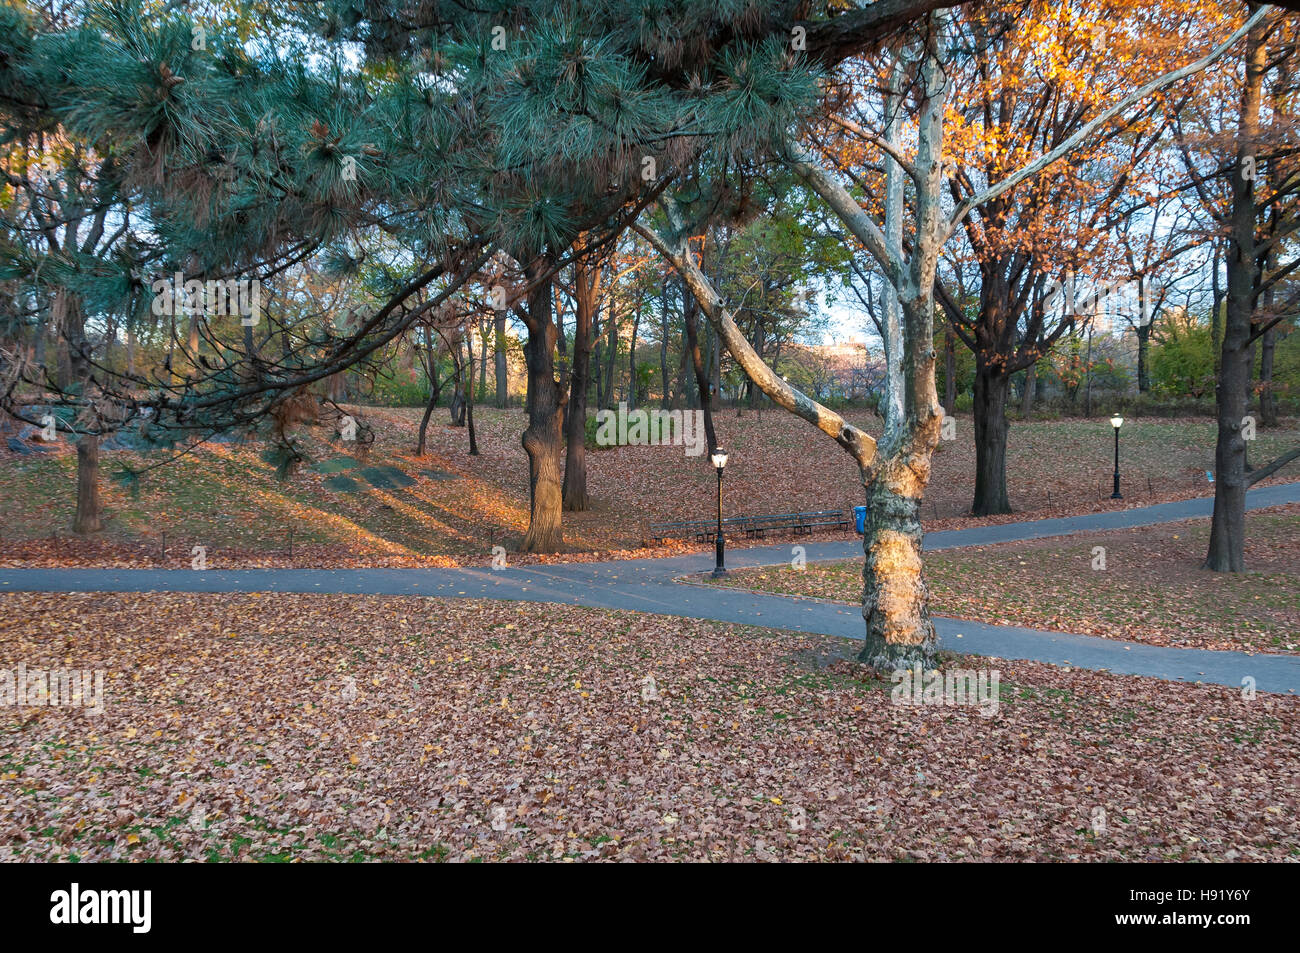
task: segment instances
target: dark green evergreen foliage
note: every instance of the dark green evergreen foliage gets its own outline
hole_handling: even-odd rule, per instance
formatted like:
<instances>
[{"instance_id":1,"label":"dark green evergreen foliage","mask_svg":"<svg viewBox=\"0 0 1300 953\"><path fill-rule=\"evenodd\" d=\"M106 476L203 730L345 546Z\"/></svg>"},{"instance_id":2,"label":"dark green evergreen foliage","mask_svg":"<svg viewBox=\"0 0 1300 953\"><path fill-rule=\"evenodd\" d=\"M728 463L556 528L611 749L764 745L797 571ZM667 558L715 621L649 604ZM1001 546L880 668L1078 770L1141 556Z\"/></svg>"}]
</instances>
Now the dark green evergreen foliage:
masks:
<instances>
[{"instance_id":1,"label":"dark green evergreen foliage","mask_svg":"<svg viewBox=\"0 0 1300 953\"><path fill-rule=\"evenodd\" d=\"M14 214L0 219L0 282L32 302L19 323L45 310L58 289L70 293L91 329L116 323L179 342L183 330L151 313L153 279L164 276L256 279L264 284L262 320L250 333L212 319L199 322L200 345L188 362L124 375L91 357L83 385L120 410L82 423L87 431L134 427L163 447L189 436L257 429L278 439L300 393L333 373L380 359L385 346L459 294L496 248L524 263L547 248L557 269L576 235L586 231L595 245L617 234L666 184L703 162L723 171L712 206L731 203L742 217L748 186L735 170L753 168L817 107L819 72L933 3L896 1L843 12L838 4L779 2L489 2L470 9L456 2L385 3L366 0L282 6L245 0L207 8L208 20L136 0L105 0L73 8L57 23L36 8L9 5L0 11L0 138L26 156L36 142L60 141L58 181L81 180L83 216L103 208L108 241L83 248L43 246ZM305 312L290 280L305 270L355 280L351 317ZM13 362L5 374L7 410L23 415L20 390L32 384L61 393L57 401L85 410L88 398L31 363ZM807 34L806 51L791 45L795 24Z\"/></svg>"}]
</instances>

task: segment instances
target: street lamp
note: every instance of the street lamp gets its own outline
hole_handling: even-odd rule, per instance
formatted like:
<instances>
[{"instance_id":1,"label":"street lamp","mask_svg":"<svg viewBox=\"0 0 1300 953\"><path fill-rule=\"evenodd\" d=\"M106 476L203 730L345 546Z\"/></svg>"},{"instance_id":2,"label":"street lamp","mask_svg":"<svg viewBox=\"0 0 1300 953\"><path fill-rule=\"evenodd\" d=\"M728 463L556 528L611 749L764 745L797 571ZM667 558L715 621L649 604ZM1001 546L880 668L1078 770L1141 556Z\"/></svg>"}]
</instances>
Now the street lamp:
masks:
<instances>
[{"instance_id":1,"label":"street lamp","mask_svg":"<svg viewBox=\"0 0 1300 953\"><path fill-rule=\"evenodd\" d=\"M1122 499L1120 488L1119 455L1119 443L1120 429L1123 424L1123 417L1116 413L1109 419L1113 428L1115 441L1114 446L1114 472L1113 476L1114 482L1111 499Z\"/></svg>"},{"instance_id":2,"label":"street lamp","mask_svg":"<svg viewBox=\"0 0 1300 953\"><path fill-rule=\"evenodd\" d=\"M717 525L715 549L715 567L712 573L712 577L717 578L726 574L724 563L724 552L725 546L722 525L722 487L723 473L728 457L726 451L719 447L712 450L710 459L716 469L718 482L717 507Z\"/></svg>"}]
</instances>

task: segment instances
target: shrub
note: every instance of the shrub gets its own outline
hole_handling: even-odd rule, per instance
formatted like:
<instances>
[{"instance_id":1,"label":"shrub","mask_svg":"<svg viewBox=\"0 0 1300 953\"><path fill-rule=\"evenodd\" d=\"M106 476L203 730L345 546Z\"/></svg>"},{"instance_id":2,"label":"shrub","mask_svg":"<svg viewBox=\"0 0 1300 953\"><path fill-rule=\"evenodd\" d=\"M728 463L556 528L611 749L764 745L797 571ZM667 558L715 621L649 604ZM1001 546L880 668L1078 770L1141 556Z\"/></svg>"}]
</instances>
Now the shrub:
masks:
<instances>
[{"instance_id":1,"label":"shrub","mask_svg":"<svg viewBox=\"0 0 1300 953\"><path fill-rule=\"evenodd\" d=\"M1210 329L1203 326L1187 326L1181 322L1170 322L1163 323L1160 343L1152 347L1150 353L1150 373L1152 390L1163 397L1185 397L1200 398L1214 393L1214 355Z\"/></svg>"}]
</instances>

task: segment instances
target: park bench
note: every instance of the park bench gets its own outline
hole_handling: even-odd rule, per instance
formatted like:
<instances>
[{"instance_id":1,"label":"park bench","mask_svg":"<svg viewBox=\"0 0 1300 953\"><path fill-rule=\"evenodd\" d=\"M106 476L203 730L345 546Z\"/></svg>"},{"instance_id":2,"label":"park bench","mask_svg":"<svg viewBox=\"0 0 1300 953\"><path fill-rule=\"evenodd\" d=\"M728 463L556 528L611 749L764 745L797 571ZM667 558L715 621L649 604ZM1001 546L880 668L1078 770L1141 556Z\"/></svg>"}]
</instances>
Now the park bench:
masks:
<instances>
[{"instance_id":1,"label":"park bench","mask_svg":"<svg viewBox=\"0 0 1300 953\"><path fill-rule=\"evenodd\" d=\"M852 520L841 510L822 510L774 514L752 517L732 517L723 520L723 532L729 534L742 533L749 537L763 536L768 532L810 533L819 528L850 528ZM650 538L654 541L691 538L700 542L709 542L715 538L717 529L716 520L694 520L650 523Z\"/></svg>"},{"instance_id":2,"label":"park bench","mask_svg":"<svg viewBox=\"0 0 1300 953\"><path fill-rule=\"evenodd\" d=\"M819 528L848 528L851 522L842 510L821 510L775 514L752 518L745 531L749 537L762 536L769 532L779 532L810 533Z\"/></svg>"}]
</instances>

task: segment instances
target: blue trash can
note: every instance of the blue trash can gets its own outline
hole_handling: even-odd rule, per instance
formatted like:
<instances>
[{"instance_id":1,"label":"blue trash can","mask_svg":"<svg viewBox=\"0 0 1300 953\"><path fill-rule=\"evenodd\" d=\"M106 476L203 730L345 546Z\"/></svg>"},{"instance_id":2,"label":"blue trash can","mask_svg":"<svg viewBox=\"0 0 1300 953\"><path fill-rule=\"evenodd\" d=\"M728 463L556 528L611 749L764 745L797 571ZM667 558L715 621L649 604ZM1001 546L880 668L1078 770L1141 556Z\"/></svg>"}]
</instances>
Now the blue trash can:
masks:
<instances>
[{"instance_id":1,"label":"blue trash can","mask_svg":"<svg viewBox=\"0 0 1300 953\"><path fill-rule=\"evenodd\" d=\"M853 508L855 526L857 534L864 534L865 526L866 506L857 506Z\"/></svg>"}]
</instances>

